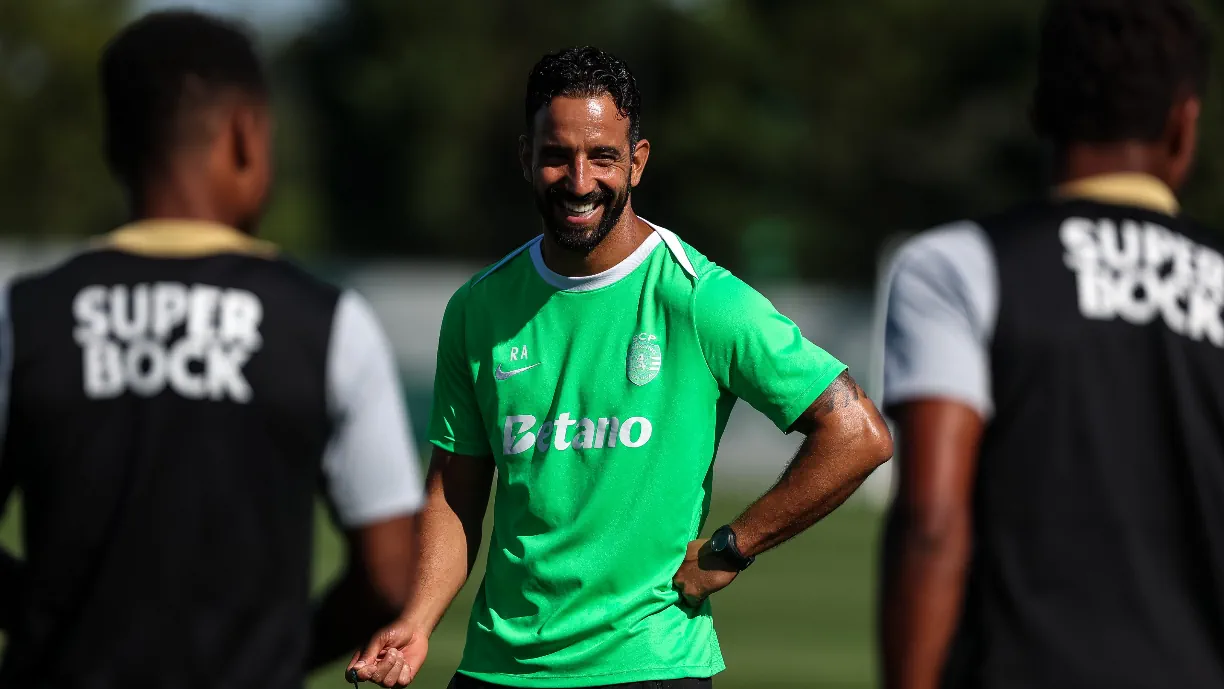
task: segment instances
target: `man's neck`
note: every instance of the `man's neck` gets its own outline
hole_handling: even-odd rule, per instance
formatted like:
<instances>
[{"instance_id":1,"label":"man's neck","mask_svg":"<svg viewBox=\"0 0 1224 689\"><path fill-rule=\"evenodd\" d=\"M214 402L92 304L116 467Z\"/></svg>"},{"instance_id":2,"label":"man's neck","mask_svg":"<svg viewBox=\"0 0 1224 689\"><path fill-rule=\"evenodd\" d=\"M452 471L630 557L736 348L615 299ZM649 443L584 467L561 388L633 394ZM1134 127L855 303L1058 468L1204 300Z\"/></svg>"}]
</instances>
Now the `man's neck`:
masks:
<instances>
[{"instance_id":1,"label":"man's neck","mask_svg":"<svg viewBox=\"0 0 1224 689\"><path fill-rule=\"evenodd\" d=\"M1060 153L1055 174L1055 183L1062 184L1104 175L1124 173L1141 173L1164 180L1165 172L1164 157L1159 154L1153 145L1143 142L1121 142L1106 144L1092 144L1082 143L1072 144Z\"/></svg>"},{"instance_id":2,"label":"man's neck","mask_svg":"<svg viewBox=\"0 0 1224 689\"><path fill-rule=\"evenodd\" d=\"M654 230L650 225L636 216L629 205L625 210L615 226L591 252L585 254L564 249L545 232L542 244L542 252L545 265L557 274L569 277L583 277L598 274L614 267L631 255Z\"/></svg>"},{"instance_id":3,"label":"man's neck","mask_svg":"<svg viewBox=\"0 0 1224 689\"><path fill-rule=\"evenodd\" d=\"M174 170L168 170L143 184L141 190L132 197L132 220L161 219L182 219L207 221L233 227L239 220L225 210L223 206L195 175L181 174Z\"/></svg>"}]
</instances>

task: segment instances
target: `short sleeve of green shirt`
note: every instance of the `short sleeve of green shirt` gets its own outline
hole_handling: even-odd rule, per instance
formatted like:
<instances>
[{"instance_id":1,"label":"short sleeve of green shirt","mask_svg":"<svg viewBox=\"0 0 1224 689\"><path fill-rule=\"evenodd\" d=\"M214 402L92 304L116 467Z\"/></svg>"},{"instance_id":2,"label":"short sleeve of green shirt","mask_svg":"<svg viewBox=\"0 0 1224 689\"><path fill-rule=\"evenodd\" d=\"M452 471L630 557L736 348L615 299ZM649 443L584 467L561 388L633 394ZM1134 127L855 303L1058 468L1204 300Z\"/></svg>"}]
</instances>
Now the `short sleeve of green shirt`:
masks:
<instances>
[{"instance_id":1,"label":"short sleeve of green shirt","mask_svg":"<svg viewBox=\"0 0 1224 689\"><path fill-rule=\"evenodd\" d=\"M478 456L488 455L491 451L475 394L473 376L466 349L466 307L470 287L465 285L451 299L446 308L440 331L429 434L430 442L443 450L463 455Z\"/></svg>"},{"instance_id":2,"label":"short sleeve of green shirt","mask_svg":"<svg viewBox=\"0 0 1224 689\"><path fill-rule=\"evenodd\" d=\"M787 431L811 404L846 368L840 361L803 337L795 323L777 311L765 297L724 269L717 268L701 278L696 288L694 315L698 335L708 366L720 385L764 414L781 430Z\"/></svg>"}]
</instances>

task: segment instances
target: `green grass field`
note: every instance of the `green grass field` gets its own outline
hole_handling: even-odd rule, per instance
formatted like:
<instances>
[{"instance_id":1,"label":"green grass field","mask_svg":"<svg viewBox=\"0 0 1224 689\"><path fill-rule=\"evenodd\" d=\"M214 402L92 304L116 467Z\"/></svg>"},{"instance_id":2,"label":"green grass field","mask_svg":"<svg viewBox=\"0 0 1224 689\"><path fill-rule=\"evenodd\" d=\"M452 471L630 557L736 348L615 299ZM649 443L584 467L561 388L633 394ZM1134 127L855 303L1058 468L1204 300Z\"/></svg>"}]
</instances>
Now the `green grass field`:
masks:
<instances>
[{"instance_id":1,"label":"green grass field","mask_svg":"<svg viewBox=\"0 0 1224 689\"><path fill-rule=\"evenodd\" d=\"M857 689L875 686L876 671L873 652L875 570L880 515L857 503L843 508L804 535L761 558L744 576L714 598L715 622L729 669L715 680L718 689ZM413 685L429 689L443 689L460 659L468 610L483 568L479 568L432 638L430 658ZM317 511L318 538L314 575L319 590L337 573L343 546L321 510ZM716 500L708 523L711 527L729 520L748 500L747 496L721 496ZM313 675L308 689L343 689L342 671L347 658ZM19 549L17 524L12 509L0 522L0 544Z\"/></svg>"}]
</instances>

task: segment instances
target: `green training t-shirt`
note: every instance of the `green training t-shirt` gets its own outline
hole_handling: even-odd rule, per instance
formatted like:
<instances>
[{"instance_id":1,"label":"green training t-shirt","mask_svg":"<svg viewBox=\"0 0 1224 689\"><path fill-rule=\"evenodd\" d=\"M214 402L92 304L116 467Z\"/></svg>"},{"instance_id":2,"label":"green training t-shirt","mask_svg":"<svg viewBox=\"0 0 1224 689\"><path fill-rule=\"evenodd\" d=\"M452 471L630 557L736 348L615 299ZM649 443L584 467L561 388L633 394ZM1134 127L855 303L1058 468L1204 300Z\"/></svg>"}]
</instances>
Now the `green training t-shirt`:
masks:
<instances>
[{"instance_id":1,"label":"green training t-shirt","mask_svg":"<svg viewBox=\"0 0 1224 689\"><path fill-rule=\"evenodd\" d=\"M785 431L846 367L809 341L759 293L658 226L654 234L616 268L588 278L569 278L552 273L542 262L539 237L476 276L450 299L441 328L430 438L439 448L464 455L491 456L497 467L497 491L486 572L472 610L460 673L497 684L526 687L560 687L711 676L725 669L707 601L695 610L681 601L670 580L702 528L709 506L715 451L736 398L745 399Z\"/></svg>"}]
</instances>

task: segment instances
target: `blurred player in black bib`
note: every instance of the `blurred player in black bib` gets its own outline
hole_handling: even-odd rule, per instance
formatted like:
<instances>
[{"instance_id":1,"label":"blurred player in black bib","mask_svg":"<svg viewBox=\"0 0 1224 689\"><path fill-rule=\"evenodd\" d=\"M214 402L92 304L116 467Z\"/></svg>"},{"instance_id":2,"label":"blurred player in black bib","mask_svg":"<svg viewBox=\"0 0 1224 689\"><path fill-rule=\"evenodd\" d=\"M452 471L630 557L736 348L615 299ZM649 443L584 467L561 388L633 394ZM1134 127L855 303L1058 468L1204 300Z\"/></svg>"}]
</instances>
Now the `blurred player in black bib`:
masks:
<instances>
[{"instance_id":1,"label":"blurred player in black bib","mask_svg":"<svg viewBox=\"0 0 1224 689\"><path fill-rule=\"evenodd\" d=\"M133 221L53 270L17 280L5 290L0 328L0 401L3 424L0 496L19 488L24 495L25 561L7 560L3 597L9 641L0 673L0 687L296 688L309 668L349 652L405 604L416 547L414 514L422 503L421 483L390 348L368 305L360 296L319 282L279 256L276 247L252 237L271 184L272 120L264 74L250 40L236 26L193 12L154 13L132 24L107 46L101 65L108 161L129 195ZM309 600L314 500L321 482L349 542L347 573L314 610Z\"/></svg>"},{"instance_id":2,"label":"blurred player in black bib","mask_svg":"<svg viewBox=\"0 0 1224 689\"><path fill-rule=\"evenodd\" d=\"M899 490L889 529L882 624L886 688L1206 689L1224 687L1224 255L1219 235L1182 215L1176 195L1191 171L1209 62L1208 32L1187 0L1052 0L1045 13L1032 116L1039 132L1053 147L1055 185L1043 199L995 216L948 225L922 234L903 247L892 270L886 334L885 404L900 426Z\"/></svg>"}]
</instances>

